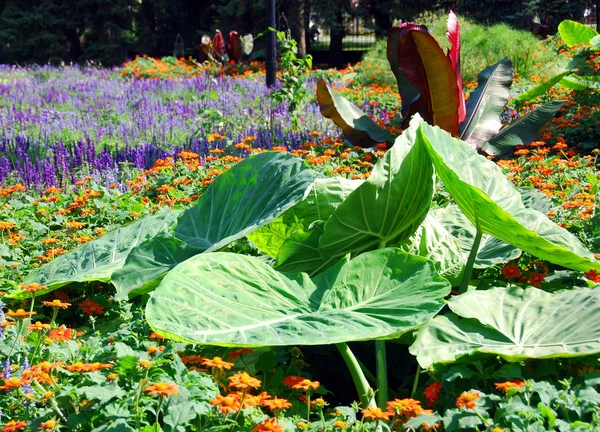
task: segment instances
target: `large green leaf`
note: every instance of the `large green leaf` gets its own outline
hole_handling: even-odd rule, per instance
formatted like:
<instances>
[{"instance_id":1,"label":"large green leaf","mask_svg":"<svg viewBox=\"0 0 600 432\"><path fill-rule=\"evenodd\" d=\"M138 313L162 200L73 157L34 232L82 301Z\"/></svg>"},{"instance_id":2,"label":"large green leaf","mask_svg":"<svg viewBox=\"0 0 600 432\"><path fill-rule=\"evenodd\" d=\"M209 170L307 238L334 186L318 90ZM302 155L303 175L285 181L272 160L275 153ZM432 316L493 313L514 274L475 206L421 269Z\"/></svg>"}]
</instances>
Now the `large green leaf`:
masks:
<instances>
[{"instance_id":1,"label":"large green leaf","mask_svg":"<svg viewBox=\"0 0 600 432\"><path fill-rule=\"evenodd\" d=\"M434 184L433 167L425 149L414 145L416 131L422 118L416 116L411 122L410 127L397 139L395 144L376 164L370 177L344 200L324 226L324 234L320 237L319 250L323 258L340 257L348 253L356 254L392 242L398 243L403 241L413 234L424 219L430 207Z\"/></svg>"},{"instance_id":2,"label":"large green leaf","mask_svg":"<svg viewBox=\"0 0 600 432\"><path fill-rule=\"evenodd\" d=\"M482 146L482 150L489 154L494 156L513 151L515 146L529 143L539 138L541 132L564 104L564 100L553 100L543 104L533 111L527 114L503 129L493 138Z\"/></svg>"},{"instance_id":3,"label":"large green leaf","mask_svg":"<svg viewBox=\"0 0 600 432\"><path fill-rule=\"evenodd\" d=\"M579 44L589 44L592 39L599 34L596 31L586 25L570 20L563 20L558 27L558 32L565 43L569 48Z\"/></svg>"},{"instance_id":4,"label":"large green leaf","mask_svg":"<svg viewBox=\"0 0 600 432\"><path fill-rule=\"evenodd\" d=\"M323 116L332 120L342 131L347 139L354 145L362 147L371 147L380 142L393 142L394 138L389 132L381 128L374 122L361 110L341 95L331 89L323 79L319 79L317 83L317 97L320 109Z\"/></svg>"},{"instance_id":5,"label":"large green leaf","mask_svg":"<svg viewBox=\"0 0 600 432\"><path fill-rule=\"evenodd\" d=\"M467 256L461 248L455 237L430 213L429 213L421 225L413 235L407 240L398 246L403 250L412 254L421 256L431 260L434 264L438 273L445 278L454 286L458 285L465 265L467 260Z\"/></svg>"},{"instance_id":6,"label":"large green leaf","mask_svg":"<svg viewBox=\"0 0 600 432\"><path fill-rule=\"evenodd\" d=\"M49 289L37 291L34 295L42 295L73 282L101 281L107 282L114 271L122 267L127 256L134 247L148 239L168 230L174 226L180 211L168 211L144 218L123 227L110 232L100 238L84 244L71 252L57 257L49 263L31 272L26 278L24 283L29 284L34 282L45 285ZM32 295L22 290L11 293L10 298L24 298Z\"/></svg>"},{"instance_id":7,"label":"large green leaf","mask_svg":"<svg viewBox=\"0 0 600 432\"><path fill-rule=\"evenodd\" d=\"M597 318L600 311L600 288L579 288L557 293L548 293L539 289L511 287L469 292L452 298L448 302L450 308L456 315L438 316L421 328L414 343L409 351L416 356L420 365L425 368L434 363L452 362L462 355L480 352L499 355L509 361L518 361L529 358L575 357L600 353L600 322Z\"/></svg>"},{"instance_id":8,"label":"large green leaf","mask_svg":"<svg viewBox=\"0 0 600 432\"><path fill-rule=\"evenodd\" d=\"M162 233L149 239L133 248L127 257L124 266L111 274L111 280L117 291L115 296L116 300L125 300L152 291L159 283L167 272L178 264L203 251L192 247L170 233Z\"/></svg>"},{"instance_id":9,"label":"large green leaf","mask_svg":"<svg viewBox=\"0 0 600 432\"><path fill-rule=\"evenodd\" d=\"M303 160L288 154L275 152L268 152L247 158L217 177L200 198L195 206L183 212L179 218L174 234L150 241L134 249L121 270L114 274L113 283L117 286L118 298L130 297L150 291L165 273L192 255L205 252L212 252L222 248L231 242L247 235L257 228L272 221L304 198L315 178L315 172L305 167Z\"/></svg>"},{"instance_id":10,"label":"large green leaf","mask_svg":"<svg viewBox=\"0 0 600 432\"><path fill-rule=\"evenodd\" d=\"M518 96L516 100L523 101L530 101L548 92L553 86L557 84L565 77L573 72L573 70L567 70L560 73L541 83L527 91Z\"/></svg>"},{"instance_id":11,"label":"large green leaf","mask_svg":"<svg viewBox=\"0 0 600 432\"><path fill-rule=\"evenodd\" d=\"M313 223L317 221L327 221L333 212L345 199L350 193L364 182L360 180L351 180L340 177L318 179L314 182L307 197L291 208L278 218L252 232L248 237L260 251L275 258L279 249L286 239L298 231L308 231Z\"/></svg>"},{"instance_id":12,"label":"large green leaf","mask_svg":"<svg viewBox=\"0 0 600 432\"><path fill-rule=\"evenodd\" d=\"M501 117L509 98L509 90L514 77L511 59L506 58L485 69L478 75L478 88L471 93L466 105L467 111L467 116L465 121L461 123L461 138L466 142L478 148L497 134L502 126Z\"/></svg>"},{"instance_id":13,"label":"large green leaf","mask_svg":"<svg viewBox=\"0 0 600 432\"><path fill-rule=\"evenodd\" d=\"M437 42L425 27L412 23L404 23L399 26L390 29L388 35L388 59L393 68L397 67L419 93L419 98L412 103L410 112L414 113L418 112L425 120L455 134L459 133L459 92L463 90L457 87L457 78L450 59L448 59Z\"/></svg>"},{"instance_id":14,"label":"large green leaf","mask_svg":"<svg viewBox=\"0 0 600 432\"><path fill-rule=\"evenodd\" d=\"M524 251L555 264L576 270L585 271L592 269L600 270L600 263L594 260L592 255L573 234L552 222L543 214L535 210L525 208L521 196L518 191L497 165L483 156L467 144L450 136L447 132L422 122L417 135L417 146L422 145L427 148L438 175L464 214L482 233L491 235Z\"/></svg>"},{"instance_id":15,"label":"large green leaf","mask_svg":"<svg viewBox=\"0 0 600 432\"><path fill-rule=\"evenodd\" d=\"M456 240L460 251L464 254L466 264L466 257L470 253L476 234L476 227L464 214L457 205L449 205L442 209L436 209L432 214L442 225ZM522 253L519 249L496 238L490 235L483 235L479 247L473 267L482 269L508 262L519 257Z\"/></svg>"},{"instance_id":16,"label":"large green leaf","mask_svg":"<svg viewBox=\"0 0 600 432\"><path fill-rule=\"evenodd\" d=\"M315 179L315 172L306 167L302 159L285 153L275 152L267 152L246 159L219 176L215 180L197 202L195 206L185 211L179 218L175 233L176 237L193 247L209 252L220 249L231 242L245 236L257 228L275 219L304 198Z\"/></svg>"},{"instance_id":17,"label":"large green leaf","mask_svg":"<svg viewBox=\"0 0 600 432\"><path fill-rule=\"evenodd\" d=\"M451 291L448 282L436 274L433 263L423 258L407 254L397 249L388 248L366 253L348 262L343 261L311 280L305 273L289 275L278 272L255 257L226 253L205 254L194 257L178 266L165 277L147 304L146 315L148 322L157 333L180 341L227 346L323 345L351 341L394 338L423 324L433 317L444 305L443 297Z\"/></svg>"}]
</instances>

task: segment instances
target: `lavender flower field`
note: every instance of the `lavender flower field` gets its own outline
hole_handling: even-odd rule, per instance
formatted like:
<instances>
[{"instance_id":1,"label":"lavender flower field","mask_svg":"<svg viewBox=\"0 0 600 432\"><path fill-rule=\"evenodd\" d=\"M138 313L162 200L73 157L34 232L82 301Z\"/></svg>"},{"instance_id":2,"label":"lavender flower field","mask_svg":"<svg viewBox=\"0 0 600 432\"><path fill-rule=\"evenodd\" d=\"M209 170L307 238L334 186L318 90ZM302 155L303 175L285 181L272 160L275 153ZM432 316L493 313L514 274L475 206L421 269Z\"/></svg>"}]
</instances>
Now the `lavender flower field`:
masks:
<instances>
[{"instance_id":1,"label":"lavender flower field","mask_svg":"<svg viewBox=\"0 0 600 432\"><path fill-rule=\"evenodd\" d=\"M135 169L148 169L157 159L175 155L185 149L205 156L210 149L230 146L248 136L255 136L255 147L268 149L274 146L286 146L291 149L296 148L309 139L308 132L317 130L326 136L335 133L334 125L322 117L315 102L308 102L304 109L299 130L293 130L286 105L275 106L271 103L264 80L204 75L176 80L134 80L121 77L115 69L84 68L69 66L59 68L48 66L21 68L2 66L0 73L0 183L22 183L28 186L63 186L86 174L108 183L118 180L124 173L119 168L125 164ZM314 87L314 80L307 84Z\"/></svg>"}]
</instances>

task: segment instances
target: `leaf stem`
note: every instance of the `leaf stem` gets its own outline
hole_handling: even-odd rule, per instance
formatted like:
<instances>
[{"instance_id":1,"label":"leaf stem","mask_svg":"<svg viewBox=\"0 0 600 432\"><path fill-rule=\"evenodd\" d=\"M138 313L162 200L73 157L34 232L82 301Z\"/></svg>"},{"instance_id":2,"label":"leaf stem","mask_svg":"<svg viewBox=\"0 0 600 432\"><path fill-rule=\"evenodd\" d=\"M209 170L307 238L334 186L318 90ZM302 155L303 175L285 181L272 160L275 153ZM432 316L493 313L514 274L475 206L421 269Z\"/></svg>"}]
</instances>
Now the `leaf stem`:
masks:
<instances>
[{"instance_id":1,"label":"leaf stem","mask_svg":"<svg viewBox=\"0 0 600 432\"><path fill-rule=\"evenodd\" d=\"M415 375L415 377L411 393L411 398L413 398L418 386L420 375L421 369L419 364L417 362L417 367Z\"/></svg>"},{"instance_id":2,"label":"leaf stem","mask_svg":"<svg viewBox=\"0 0 600 432\"><path fill-rule=\"evenodd\" d=\"M352 377L354 383L357 390L361 405L365 409L370 406L376 407L374 399L371 395L370 387L369 383L364 374L357 359L346 343L338 343L336 345L346 364Z\"/></svg>"},{"instance_id":3,"label":"leaf stem","mask_svg":"<svg viewBox=\"0 0 600 432\"><path fill-rule=\"evenodd\" d=\"M459 290L460 295L464 293L468 290L469 283L471 279L473 268L475 261L479 248L481 241L483 232L477 228L476 234L473 243L467 262L463 271L463 275Z\"/></svg>"},{"instance_id":4,"label":"leaf stem","mask_svg":"<svg viewBox=\"0 0 600 432\"><path fill-rule=\"evenodd\" d=\"M376 372L377 376L377 388L378 394L377 399L378 405L382 410L386 409L386 405L388 400L388 390L387 369L386 348L385 341L377 340L375 341L376 355L376 364L377 368Z\"/></svg>"}]
</instances>

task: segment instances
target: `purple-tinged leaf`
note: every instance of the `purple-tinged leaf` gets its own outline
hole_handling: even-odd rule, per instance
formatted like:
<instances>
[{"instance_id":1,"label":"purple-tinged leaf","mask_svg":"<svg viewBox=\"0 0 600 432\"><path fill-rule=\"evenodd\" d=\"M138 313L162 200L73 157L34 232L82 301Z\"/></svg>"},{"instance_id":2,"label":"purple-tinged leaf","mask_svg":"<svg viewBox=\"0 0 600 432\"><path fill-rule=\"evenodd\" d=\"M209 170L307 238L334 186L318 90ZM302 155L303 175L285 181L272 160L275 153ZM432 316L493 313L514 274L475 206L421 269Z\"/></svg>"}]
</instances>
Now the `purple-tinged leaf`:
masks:
<instances>
[{"instance_id":1,"label":"purple-tinged leaf","mask_svg":"<svg viewBox=\"0 0 600 432\"><path fill-rule=\"evenodd\" d=\"M421 96L411 104L410 113L418 112L428 123L436 125L453 134L458 134L459 128L458 116L459 92L454 71L451 62L446 56L437 42L428 32L426 27L411 23L404 23L399 26L391 28L388 35L388 46L396 47L395 55L388 51L388 55L397 62L398 67L410 82L418 91Z\"/></svg>"},{"instance_id":2,"label":"purple-tinged leaf","mask_svg":"<svg viewBox=\"0 0 600 432\"><path fill-rule=\"evenodd\" d=\"M242 56L242 42L238 32L234 31L230 31L229 38L228 51L229 59L234 61L235 63L239 62Z\"/></svg>"}]
</instances>

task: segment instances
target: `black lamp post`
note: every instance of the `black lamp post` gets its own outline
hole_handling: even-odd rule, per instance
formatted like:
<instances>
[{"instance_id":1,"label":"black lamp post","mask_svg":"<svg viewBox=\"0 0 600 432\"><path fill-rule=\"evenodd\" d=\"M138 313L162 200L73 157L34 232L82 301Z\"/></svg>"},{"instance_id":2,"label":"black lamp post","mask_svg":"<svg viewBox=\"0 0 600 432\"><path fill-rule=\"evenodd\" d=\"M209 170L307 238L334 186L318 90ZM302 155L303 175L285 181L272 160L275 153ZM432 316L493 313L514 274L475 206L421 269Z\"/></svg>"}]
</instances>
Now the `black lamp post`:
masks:
<instances>
[{"instance_id":1,"label":"black lamp post","mask_svg":"<svg viewBox=\"0 0 600 432\"><path fill-rule=\"evenodd\" d=\"M276 26L276 13L275 0L267 0L266 4L267 6L267 24L270 29L266 34L267 39L266 41L267 45L266 52L266 83L269 88L274 85L276 78L277 61L276 54L276 36L275 32Z\"/></svg>"}]
</instances>

